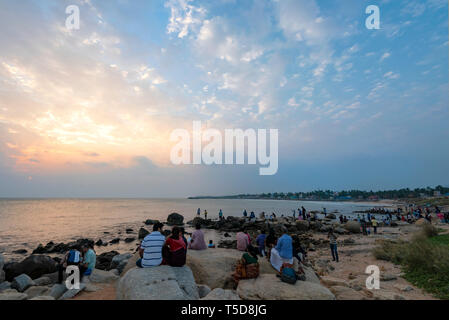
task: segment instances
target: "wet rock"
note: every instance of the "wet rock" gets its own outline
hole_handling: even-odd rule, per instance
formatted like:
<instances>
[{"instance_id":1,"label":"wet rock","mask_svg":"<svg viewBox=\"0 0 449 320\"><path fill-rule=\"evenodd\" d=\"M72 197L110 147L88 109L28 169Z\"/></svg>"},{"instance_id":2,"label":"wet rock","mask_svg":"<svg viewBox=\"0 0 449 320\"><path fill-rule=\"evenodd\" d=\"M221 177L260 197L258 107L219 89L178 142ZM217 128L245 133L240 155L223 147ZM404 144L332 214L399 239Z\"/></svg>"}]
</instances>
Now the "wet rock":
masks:
<instances>
[{"instance_id":1,"label":"wet rock","mask_svg":"<svg viewBox=\"0 0 449 320\"><path fill-rule=\"evenodd\" d=\"M51 257L42 255L31 255L20 262L16 262L8 263L4 266L4 270L6 275L6 280L10 281L19 275L26 274L33 279L38 278L47 273L57 272L57 264Z\"/></svg>"},{"instance_id":2,"label":"wet rock","mask_svg":"<svg viewBox=\"0 0 449 320\"><path fill-rule=\"evenodd\" d=\"M170 225L183 225L184 217L181 215L177 213L172 213L168 216L167 220L167 224Z\"/></svg>"},{"instance_id":3,"label":"wet rock","mask_svg":"<svg viewBox=\"0 0 449 320\"><path fill-rule=\"evenodd\" d=\"M127 237L124 241L126 242L124 243L130 243L136 240L136 238L134 237L130 237L128 239Z\"/></svg>"},{"instance_id":4,"label":"wet rock","mask_svg":"<svg viewBox=\"0 0 449 320\"><path fill-rule=\"evenodd\" d=\"M116 238L112 240L108 243L112 244L116 244L120 242L120 238Z\"/></svg>"},{"instance_id":5,"label":"wet rock","mask_svg":"<svg viewBox=\"0 0 449 320\"><path fill-rule=\"evenodd\" d=\"M132 228L127 228L126 231L127 234L133 233L134 232Z\"/></svg>"},{"instance_id":6,"label":"wet rock","mask_svg":"<svg viewBox=\"0 0 449 320\"><path fill-rule=\"evenodd\" d=\"M143 223L146 225L153 225L157 223L160 223L159 220L156 220L148 219Z\"/></svg>"},{"instance_id":7,"label":"wet rock","mask_svg":"<svg viewBox=\"0 0 449 320\"><path fill-rule=\"evenodd\" d=\"M115 251L109 251L111 252L106 252L101 254L97 256L96 260L96 264L95 268L97 269L104 270L109 270L112 260L114 256L119 255L119 252Z\"/></svg>"},{"instance_id":8,"label":"wet rock","mask_svg":"<svg viewBox=\"0 0 449 320\"><path fill-rule=\"evenodd\" d=\"M20 249L18 250L14 250L13 253L16 254L26 254L28 251L25 249Z\"/></svg>"},{"instance_id":9,"label":"wet rock","mask_svg":"<svg viewBox=\"0 0 449 320\"><path fill-rule=\"evenodd\" d=\"M144 239L150 232L144 228L140 228L139 232L138 233L138 239Z\"/></svg>"}]
</instances>

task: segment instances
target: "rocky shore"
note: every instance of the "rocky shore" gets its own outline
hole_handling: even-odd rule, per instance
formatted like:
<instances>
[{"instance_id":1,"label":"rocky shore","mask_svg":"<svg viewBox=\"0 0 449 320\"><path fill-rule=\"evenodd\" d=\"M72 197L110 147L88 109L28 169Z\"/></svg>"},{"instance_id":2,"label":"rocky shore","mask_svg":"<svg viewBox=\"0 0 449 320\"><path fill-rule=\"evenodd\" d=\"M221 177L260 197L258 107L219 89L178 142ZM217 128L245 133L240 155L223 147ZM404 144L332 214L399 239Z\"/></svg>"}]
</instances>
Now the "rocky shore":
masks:
<instances>
[{"instance_id":1,"label":"rocky shore","mask_svg":"<svg viewBox=\"0 0 449 320\"><path fill-rule=\"evenodd\" d=\"M128 228L119 236L107 242L100 239L81 239L67 243L53 243L41 244L27 257L19 262L7 262L0 253L0 300L19 300L85 299L207 299L244 300L261 299L279 300L292 299L306 300L335 299L339 300L356 299L432 299L431 296L412 286L402 279L399 268L385 262L374 261L370 251L378 239L397 237L406 238L417 226L399 222L393 227L380 227L378 235L364 236L360 234L360 224L354 220L341 225L331 214L325 219L307 222L295 220L291 217L278 218L273 221L260 218L251 220L245 218L231 217L218 221L196 218L185 223L182 215L174 213L167 217L166 226L182 225L188 230L200 223L206 234L206 238L215 238L219 248L202 251L188 250L187 265L179 269L165 266L148 269L136 269L135 264L138 257L135 251L139 241L146 236L155 220L145 220L139 229ZM299 281L294 285L283 283L276 276L276 272L265 258L260 258L260 276L256 279L242 280L234 291L231 275L242 252L236 250L235 233L245 228L254 240L261 230L273 229L278 236L285 225L292 237L300 242L308 252L308 258L302 266L306 273L306 281ZM65 252L84 243L94 244L97 253L96 269L78 290L67 290L65 285L57 284L57 265ZM381 291L373 292L366 289L364 283L367 275L363 273L368 263L380 264L385 274L383 281L388 282ZM331 227L339 236L340 263L330 262L329 242L326 236ZM120 242L128 244L127 252L111 251L104 251L109 244Z\"/></svg>"}]
</instances>

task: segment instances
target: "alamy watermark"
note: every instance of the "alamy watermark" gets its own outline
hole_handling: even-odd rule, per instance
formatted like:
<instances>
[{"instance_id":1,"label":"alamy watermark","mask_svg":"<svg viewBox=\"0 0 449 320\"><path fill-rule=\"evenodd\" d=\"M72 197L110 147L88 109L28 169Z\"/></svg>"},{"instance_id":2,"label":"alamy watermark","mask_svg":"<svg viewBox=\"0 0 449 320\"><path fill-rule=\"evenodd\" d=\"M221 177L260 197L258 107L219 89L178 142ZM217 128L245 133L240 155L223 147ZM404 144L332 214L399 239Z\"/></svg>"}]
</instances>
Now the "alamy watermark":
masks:
<instances>
[{"instance_id":1,"label":"alamy watermark","mask_svg":"<svg viewBox=\"0 0 449 320\"><path fill-rule=\"evenodd\" d=\"M263 167L259 168L259 175L276 175L278 168L278 129L257 129L248 129L244 130L240 129L224 129L224 142L222 133L219 130L210 128L202 131L201 121L193 121L192 138L189 131L185 129L175 129L170 136L170 141L178 143L171 148L170 158L173 165L179 165L201 164L210 165L214 164L219 165L225 164L230 165L234 164L241 165L245 164L245 154L247 159L247 164L254 165L258 163ZM269 154L267 143L267 133L269 137Z\"/></svg>"},{"instance_id":2,"label":"alamy watermark","mask_svg":"<svg viewBox=\"0 0 449 320\"><path fill-rule=\"evenodd\" d=\"M367 278L365 283L368 290L379 290L380 288L380 270L378 266L374 265L370 265L366 267L365 273L370 275Z\"/></svg>"},{"instance_id":3,"label":"alamy watermark","mask_svg":"<svg viewBox=\"0 0 449 320\"><path fill-rule=\"evenodd\" d=\"M69 15L66 19L65 24L66 28L69 30L79 30L80 28L80 10L78 6L74 5L70 5L66 7L65 13Z\"/></svg>"},{"instance_id":4,"label":"alamy watermark","mask_svg":"<svg viewBox=\"0 0 449 320\"><path fill-rule=\"evenodd\" d=\"M371 30L372 29L380 29L380 10L378 6L374 5L370 5L366 8L365 13L370 15L366 18L365 24L366 28Z\"/></svg>"}]
</instances>

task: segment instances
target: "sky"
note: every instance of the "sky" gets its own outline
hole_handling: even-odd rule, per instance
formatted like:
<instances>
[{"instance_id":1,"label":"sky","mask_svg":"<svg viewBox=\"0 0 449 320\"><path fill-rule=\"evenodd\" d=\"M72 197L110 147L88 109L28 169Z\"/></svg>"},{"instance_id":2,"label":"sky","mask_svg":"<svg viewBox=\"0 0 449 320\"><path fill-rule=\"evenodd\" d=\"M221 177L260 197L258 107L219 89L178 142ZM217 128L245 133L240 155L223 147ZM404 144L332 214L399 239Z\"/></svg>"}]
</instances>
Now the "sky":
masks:
<instances>
[{"instance_id":1,"label":"sky","mask_svg":"<svg viewBox=\"0 0 449 320\"><path fill-rule=\"evenodd\" d=\"M176 197L246 193L352 189L373 190L407 187L449 185L448 20L447 0L334 1L302 0L159 0L145 1L55 0L29 1L0 0L0 197ZM259 176L259 165L172 165L169 154L174 144L169 137L173 129L184 128L191 131L193 121L200 121L205 129L279 129L279 166L275 176ZM367 29L365 8L373 3L380 8L380 29ZM66 8L74 4L80 9L80 29L66 29Z\"/></svg>"}]
</instances>

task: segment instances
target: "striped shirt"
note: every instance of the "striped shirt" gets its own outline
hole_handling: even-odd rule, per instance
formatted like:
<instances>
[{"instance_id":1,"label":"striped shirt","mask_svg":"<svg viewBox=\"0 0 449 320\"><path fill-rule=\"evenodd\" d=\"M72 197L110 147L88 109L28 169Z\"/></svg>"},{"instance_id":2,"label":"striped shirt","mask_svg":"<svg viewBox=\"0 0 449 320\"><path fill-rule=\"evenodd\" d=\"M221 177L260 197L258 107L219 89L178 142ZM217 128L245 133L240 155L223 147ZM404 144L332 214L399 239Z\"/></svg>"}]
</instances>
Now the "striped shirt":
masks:
<instances>
[{"instance_id":1,"label":"striped shirt","mask_svg":"<svg viewBox=\"0 0 449 320\"><path fill-rule=\"evenodd\" d=\"M162 263L162 249L164 245L165 241L165 237L159 231L155 231L145 237L141 244L141 247L144 251L142 262L142 267L148 267L157 266Z\"/></svg>"}]
</instances>

